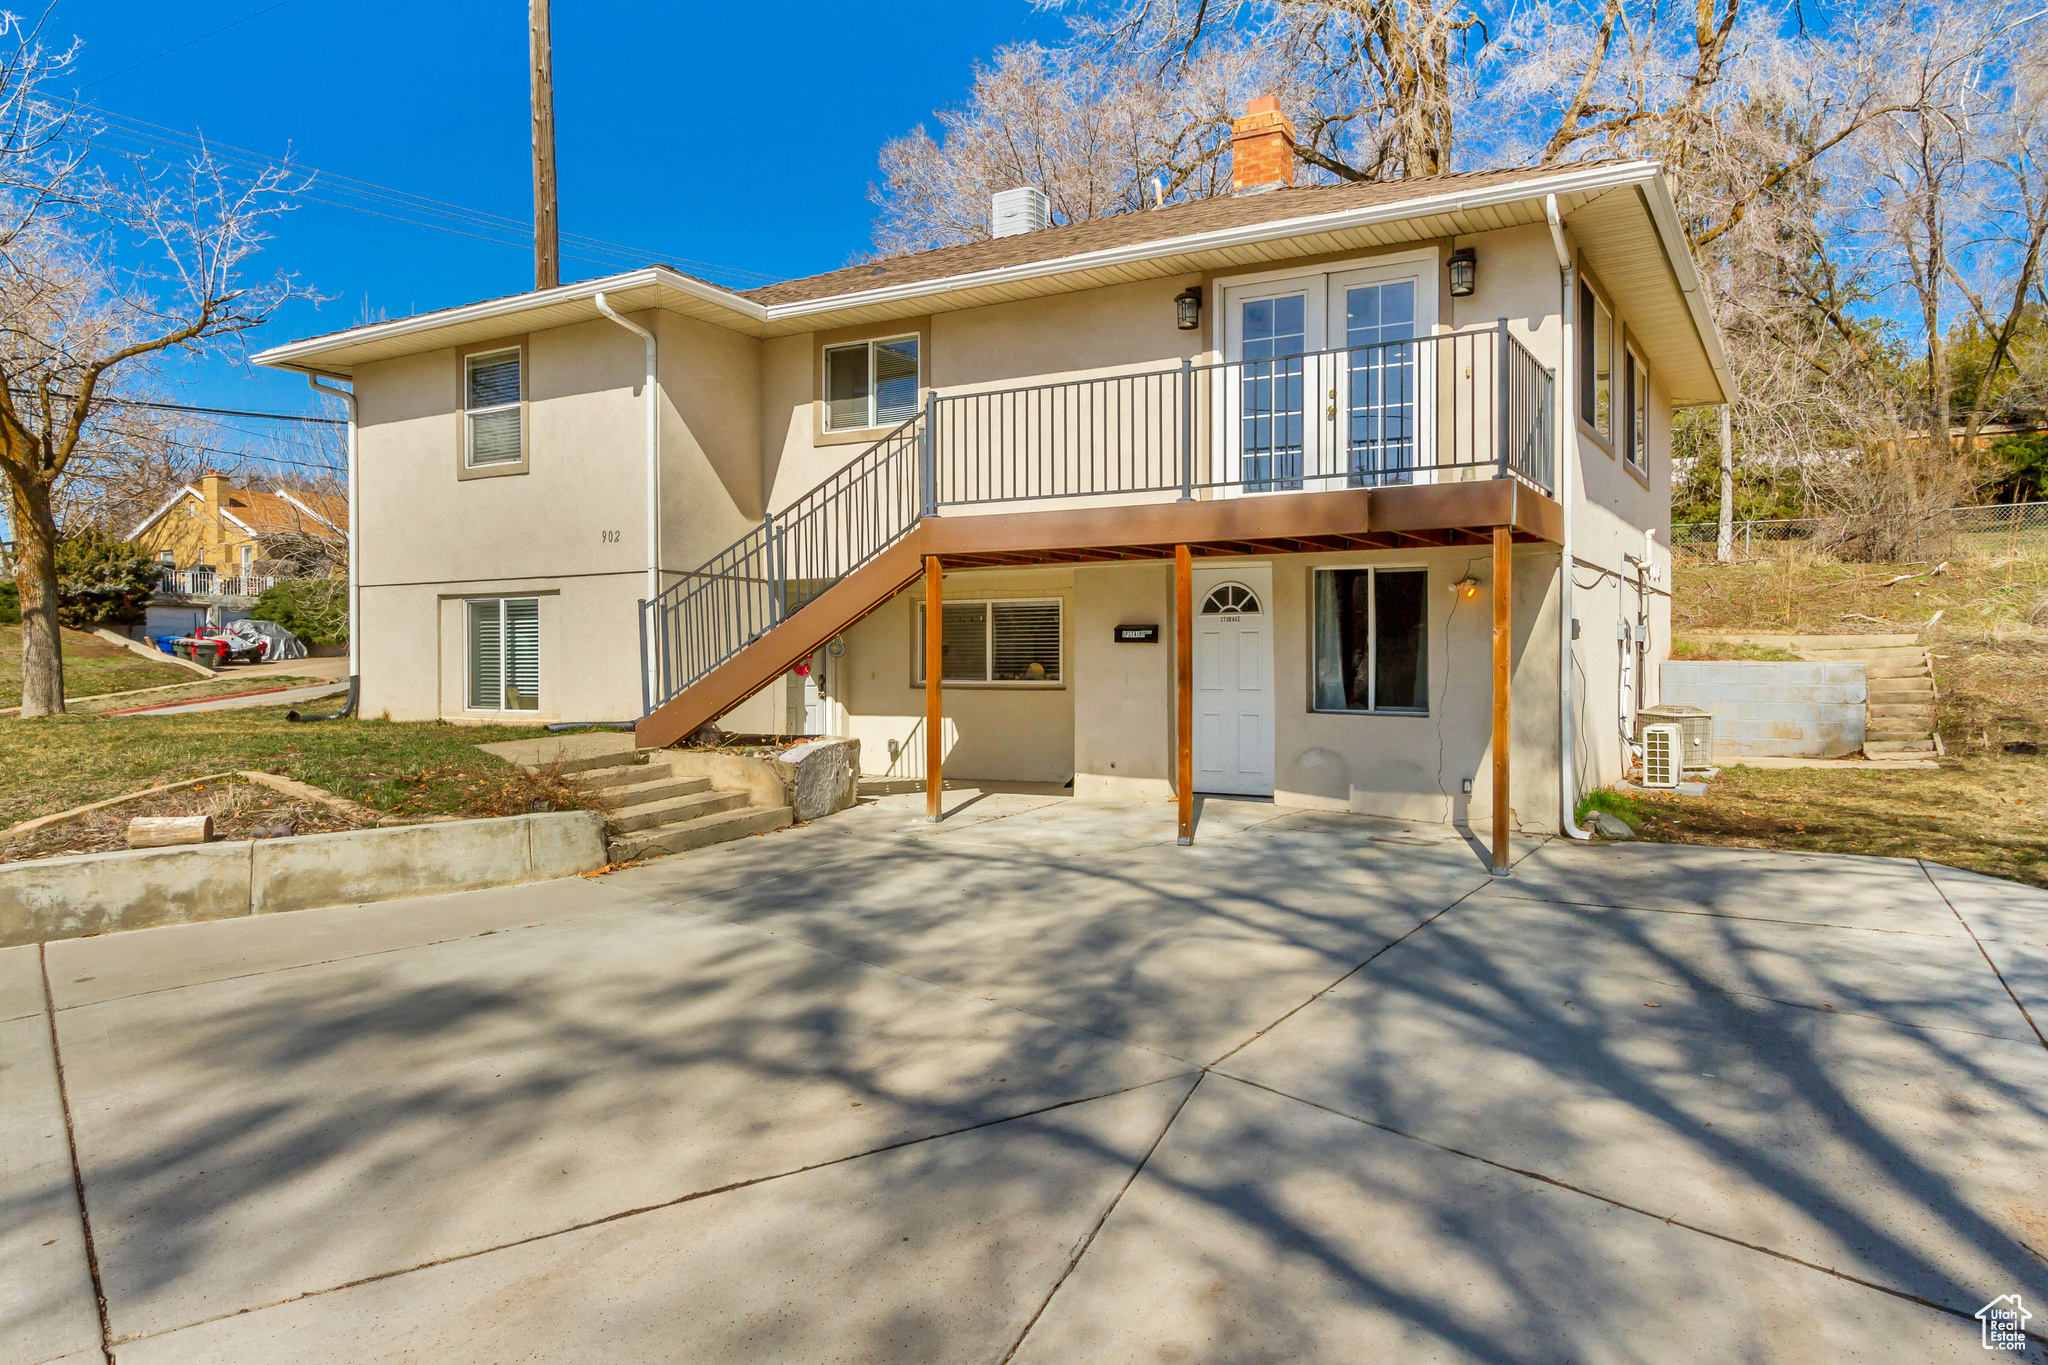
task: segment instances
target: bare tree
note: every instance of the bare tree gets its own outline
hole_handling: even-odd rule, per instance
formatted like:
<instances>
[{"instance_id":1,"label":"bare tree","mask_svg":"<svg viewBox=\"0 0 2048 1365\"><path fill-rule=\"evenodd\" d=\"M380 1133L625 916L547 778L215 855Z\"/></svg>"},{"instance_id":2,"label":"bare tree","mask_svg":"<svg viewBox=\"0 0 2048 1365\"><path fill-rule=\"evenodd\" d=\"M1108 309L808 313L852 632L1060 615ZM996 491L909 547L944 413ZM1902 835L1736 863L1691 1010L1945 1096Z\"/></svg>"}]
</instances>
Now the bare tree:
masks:
<instances>
[{"instance_id":1,"label":"bare tree","mask_svg":"<svg viewBox=\"0 0 2048 1365\"><path fill-rule=\"evenodd\" d=\"M87 166L91 130L37 96L37 85L65 66L65 54L48 54L32 34L17 34L17 49L0 61L0 74L16 83L0 93L0 111L14 108L18 155L0 143L0 331L0 471L8 486L23 617L23 717L48 715L64 710L61 649L56 612L59 513L71 481L102 436L121 420L109 413L149 378L151 361L219 346L262 322L279 303L299 291L288 277L254 288L240 282L239 272L263 240L261 227L294 185L289 168L273 168L248 181L234 181L203 150L180 172L150 174L137 167Z\"/></svg>"}]
</instances>

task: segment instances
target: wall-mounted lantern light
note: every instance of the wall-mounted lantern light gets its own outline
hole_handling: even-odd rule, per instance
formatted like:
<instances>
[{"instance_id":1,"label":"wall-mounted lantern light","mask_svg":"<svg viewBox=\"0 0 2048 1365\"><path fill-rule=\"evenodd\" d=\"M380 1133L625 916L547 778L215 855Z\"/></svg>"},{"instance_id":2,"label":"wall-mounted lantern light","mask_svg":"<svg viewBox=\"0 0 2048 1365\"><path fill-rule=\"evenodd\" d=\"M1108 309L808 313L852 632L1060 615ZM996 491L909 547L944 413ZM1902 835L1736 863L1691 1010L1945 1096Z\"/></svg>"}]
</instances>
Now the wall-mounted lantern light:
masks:
<instances>
[{"instance_id":1,"label":"wall-mounted lantern light","mask_svg":"<svg viewBox=\"0 0 2048 1365\"><path fill-rule=\"evenodd\" d=\"M1176 321L1179 330L1196 330L1199 326L1203 294L1200 286L1190 286L1175 296Z\"/></svg>"},{"instance_id":2,"label":"wall-mounted lantern light","mask_svg":"<svg viewBox=\"0 0 2048 1365\"><path fill-rule=\"evenodd\" d=\"M1449 291L1452 297L1466 297L1472 295L1476 288L1476 250L1471 247L1462 247L1453 251L1448 261Z\"/></svg>"}]
</instances>

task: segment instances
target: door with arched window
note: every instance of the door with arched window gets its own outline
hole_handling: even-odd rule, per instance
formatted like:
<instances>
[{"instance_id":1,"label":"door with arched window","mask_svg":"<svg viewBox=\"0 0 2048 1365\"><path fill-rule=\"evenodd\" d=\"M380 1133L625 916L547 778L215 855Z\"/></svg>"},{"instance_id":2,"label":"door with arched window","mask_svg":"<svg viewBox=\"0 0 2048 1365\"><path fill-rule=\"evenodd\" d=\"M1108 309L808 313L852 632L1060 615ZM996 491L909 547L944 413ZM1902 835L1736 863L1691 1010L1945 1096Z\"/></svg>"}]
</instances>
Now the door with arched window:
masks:
<instances>
[{"instance_id":1,"label":"door with arched window","mask_svg":"<svg viewBox=\"0 0 2048 1365\"><path fill-rule=\"evenodd\" d=\"M1274 788L1273 759L1275 713L1270 608L1271 566L1233 563L1193 570L1194 755L1195 787L1201 793L1271 795Z\"/></svg>"}]
</instances>

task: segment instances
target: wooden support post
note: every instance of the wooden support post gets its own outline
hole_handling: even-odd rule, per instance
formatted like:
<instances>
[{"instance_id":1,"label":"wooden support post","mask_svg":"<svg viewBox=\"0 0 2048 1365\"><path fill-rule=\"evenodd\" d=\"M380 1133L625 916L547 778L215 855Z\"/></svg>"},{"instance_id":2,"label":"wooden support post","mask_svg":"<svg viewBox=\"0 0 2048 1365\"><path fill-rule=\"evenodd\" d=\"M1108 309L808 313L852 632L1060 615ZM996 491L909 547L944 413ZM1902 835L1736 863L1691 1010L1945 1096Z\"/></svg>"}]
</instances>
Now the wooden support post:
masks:
<instances>
[{"instance_id":1,"label":"wooden support post","mask_svg":"<svg viewBox=\"0 0 2048 1365\"><path fill-rule=\"evenodd\" d=\"M1493 848L1491 872L1498 877L1508 875L1510 868L1509 834L1511 821L1509 792L1512 557L1511 528L1494 527L1492 554L1493 589L1492 792Z\"/></svg>"},{"instance_id":2,"label":"wooden support post","mask_svg":"<svg viewBox=\"0 0 2048 1365\"><path fill-rule=\"evenodd\" d=\"M1194 833L1193 760L1192 559L1190 546L1182 544L1175 547L1176 788L1178 801L1178 845L1191 845Z\"/></svg>"},{"instance_id":3,"label":"wooden support post","mask_svg":"<svg viewBox=\"0 0 2048 1365\"><path fill-rule=\"evenodd\" d=\"M925 755L928 821L939 822L942 814L943 757L942 734L942 658L943 626L941 561L937 556L926 556L924 561L926 594L925 615L925 660L926 686Z\"/></svg>"}]
</instances>

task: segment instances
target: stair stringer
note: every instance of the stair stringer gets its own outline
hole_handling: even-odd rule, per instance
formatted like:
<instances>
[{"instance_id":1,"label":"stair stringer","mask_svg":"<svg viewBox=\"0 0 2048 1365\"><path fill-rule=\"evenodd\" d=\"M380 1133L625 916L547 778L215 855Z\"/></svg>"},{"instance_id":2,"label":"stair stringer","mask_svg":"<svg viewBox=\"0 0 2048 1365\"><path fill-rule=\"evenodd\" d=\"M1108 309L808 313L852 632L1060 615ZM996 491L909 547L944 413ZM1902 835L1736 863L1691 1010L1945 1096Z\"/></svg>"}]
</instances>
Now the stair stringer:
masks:
<instances>
[{"instance_id":1,"label":"stair stringer","mask_svg":"<svg viewBox=\"0 0 2048 1365\"><path fill-rule=\"evenodd\" d=\"M753 696L841 632L862 619L916 580L923 571L924 534L921 524L649 714L636 723L635 740L640 748L663 748L676 743Z\"/></svg>"}]
</instances>

